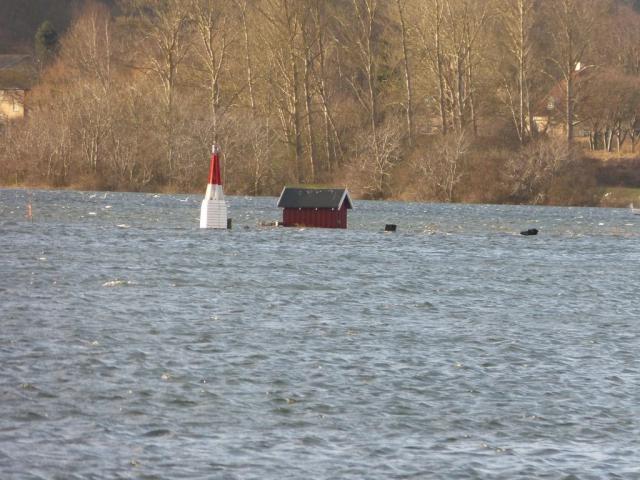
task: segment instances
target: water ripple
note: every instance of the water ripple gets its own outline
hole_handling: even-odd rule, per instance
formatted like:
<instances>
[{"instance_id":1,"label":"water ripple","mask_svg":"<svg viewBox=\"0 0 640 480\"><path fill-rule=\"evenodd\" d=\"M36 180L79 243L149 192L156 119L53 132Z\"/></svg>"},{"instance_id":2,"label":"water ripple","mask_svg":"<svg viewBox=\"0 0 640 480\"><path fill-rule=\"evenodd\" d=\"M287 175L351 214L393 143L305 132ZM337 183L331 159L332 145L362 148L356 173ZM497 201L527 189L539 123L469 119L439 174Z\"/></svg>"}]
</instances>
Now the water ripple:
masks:
<instances>
[{"instance_id":1,"label":"water ripple","mask_svg":"<svg viewBox=\"0 0 640 480\"><path fill-rule=\"evenodd\" d=\"M20 479L83 478L261 478L429 478L444 479L505 478L638 478L640 363L637 356L640 333L637 281L640 228L624 210L357 202L346 231L264 228L259 223L280 217L274 198L228 198L235 229L223 233L197 229L198 200L185 196L83 192L32 191L33 223L22 218L27 191L0 189L0 405L0 478ZM541 230L535 239L517 233L527 226ZM396 235L381 232L388 222L399 224Z\"/></svg>"}]
</instances>

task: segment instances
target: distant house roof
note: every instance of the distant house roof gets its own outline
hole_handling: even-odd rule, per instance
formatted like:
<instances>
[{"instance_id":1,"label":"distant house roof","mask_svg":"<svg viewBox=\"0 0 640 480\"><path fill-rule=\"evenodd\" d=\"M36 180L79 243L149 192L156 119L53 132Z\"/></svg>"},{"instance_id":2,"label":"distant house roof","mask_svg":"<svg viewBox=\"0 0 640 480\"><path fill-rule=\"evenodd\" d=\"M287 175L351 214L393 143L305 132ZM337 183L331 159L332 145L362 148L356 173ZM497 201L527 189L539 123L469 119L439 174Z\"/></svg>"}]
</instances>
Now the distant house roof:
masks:
<instances>
[{"instance_id":1,"label":"distant house roof","mask_svg":"<svg viewBox=\"0 0 640 480\"><path fill-rule=\"evenodd\" d=\"M28 61L31 57L29 55L11 54L0 54L0 69L6 69L13 68L23 63Z\"/></svg>"},{"instance_id":2,"label":"distant house roof","mask_svg":"<svg viewBox=\"0 0 640 480\"><path fill-rule=\"evenodd\" d=\"M563 111L563 107L566 102L567 79L562 79L554 84L542 101L535 107L534 114L536 116L546 116L553 115L554 113ZM579 63L572 75L576 86L590 77L593 69L582 67Z\"/></svg>"},{"instance_id":3,"label":"distant house roof","mask_svg":"<svg viewBox=\"0 0 640 480\"><path fill-rule=\"evenodd\" d=\"M0 54L0 89L5 90L28 90L35 80L35 75L30 56L21 54Z\"/></svg>"},{"instance_id":4,"label":"distant house roof","mask_svg":"<svg viewBox=\"0 0 640 480\"><path fill-rule=\"evenodd\" d=\"M349 209L353 209L353 204L348 192L346 189L329 189L284 187L278 202L278 207L283 208L331 208L340 209L344 206Z\"/></svg>"}]
</instances>

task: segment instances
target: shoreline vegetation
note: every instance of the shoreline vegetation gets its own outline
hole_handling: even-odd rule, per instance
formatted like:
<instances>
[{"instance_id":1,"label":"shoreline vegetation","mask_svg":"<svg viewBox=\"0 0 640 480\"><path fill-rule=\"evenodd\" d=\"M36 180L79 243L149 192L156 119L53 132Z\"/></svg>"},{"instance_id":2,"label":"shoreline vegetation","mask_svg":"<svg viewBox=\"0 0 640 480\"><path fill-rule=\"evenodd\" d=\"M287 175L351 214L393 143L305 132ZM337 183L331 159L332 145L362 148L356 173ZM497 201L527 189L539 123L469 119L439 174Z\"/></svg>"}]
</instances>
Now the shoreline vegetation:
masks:
<instances>
[{"instance_id":1,"label":"shoreline vegetation","mask_svg":"<svg viewBox=\"0 0 640 480\"><path fill-rule=\"evenodd\" d=\"M0 87L25 85L24 119L0 122L0 185L106 191L132 191L197 194L203 189L211 144L221 145L225 192L230 195L277 196L285 184L314 184L346 186L354 198L436 202L623 207L640 202L640 56L640 1L624 0L345 0L88 0L79 2L60 30L45 20L33 37L30 69L0 68Z\"/></svg>"},{"instance_id":2,"label":"shoreline vegetation","mask_svg":"<svg viewBox=\"0 0 640 480\"><path fill-rule=\"evenodd\" d=\"M126 188L105 190L98 189L92 183L82 184L72 184L61 187L44 184L32 184L28 183L12 184L0 182L0 188L23 190L59 190L80 192L87 191L130 193L154 193L170 195L195 195L204 194L204 184L199 188L184 190L174 188L167 186L157 189L152 188L146 189L131 190ZM576 204L543 203L547 206L566 207L573 206L608 208L628 208L631 204L640 205L640 188L614 187L598 187L594 193L594 198L599 198L599 202ZM396 197L389 197L382 199L373 199L378 200L405 202L441 203L436 200ZM451 203L476 204L489 204L518 205L513 203L505 202L499 203L490 201L480 202L473 202L464 201ZM269 196L277 198L278 194L264 194L250 196ZM227 195L248 195L236 191ZM359 200L371 200L370 198L353 196ZM522 203L519 205L537 205L533 203Z\"/></svg>"}]
</instances>

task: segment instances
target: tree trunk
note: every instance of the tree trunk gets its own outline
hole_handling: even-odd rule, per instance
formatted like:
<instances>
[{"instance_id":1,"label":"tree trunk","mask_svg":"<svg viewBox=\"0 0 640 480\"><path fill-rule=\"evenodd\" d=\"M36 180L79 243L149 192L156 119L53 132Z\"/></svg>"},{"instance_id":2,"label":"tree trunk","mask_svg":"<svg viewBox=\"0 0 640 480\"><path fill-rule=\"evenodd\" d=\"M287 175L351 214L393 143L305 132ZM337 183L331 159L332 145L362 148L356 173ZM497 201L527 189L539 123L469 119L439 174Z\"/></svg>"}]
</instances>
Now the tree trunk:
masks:
<instances>
[{"instance_id":1,"label":"tree trunk","mask_svg":"<svg viewBox=\"0 0 640 480\"><path fill-rule=\"evenodd\" d=\"M439 100L442 134L447 136L448 130L446 108L444 71L442 57L442 45L441 34L442 8L439 0L435 0L436 16L435 40L436 58L436 64L438 80Z\"/></svg>"},{"instance_id":2,"label":"tree trunk","mask_svg":"<svg viewBox=\"0 0 640 480\"><path fill-rule=\"evenodd\" d=\"M406 96L406 106L405 110L408 136L409 140L409 145L412 146L413 144L414 129L413 124L413 106L412 81L407 44L407 32L404 14L403 0L395 0L398 8L401 31L405 84Z\"/></svg>"},{"instance_id":3,"label":"tree trunk","mask_svg":"<svg viewBox=\"0 0 640 480\"><path fill-rule=\"evenodd\" d=\"M573 70L570 66L568 74L566 77L566 135L567 141L570 146L573 141L574 137L574 86Z\"/></svg>"},{"instance_id":4,"label":"tree trunk","mask_svg":"<svg viewBox=\"0 0 640 480\"><path fill-rule=\"evenodd\" d=\"M604 147L607 152L611 152L612 148L613 129L607 128L604 132Z\"/></svg>"},{"instance_id":5,"label":"tree trunk","mask_svg":"<svg viewBox=\"0 0 640 480\"><path fill-rule=\"evenodd\" d=\"M244 49L246 70L247 80L247 84L249 95L251 111L254 119L256 118L256 104L253 86L253 72L249 44L249 37L246 13L247 5L247 1L243 0L241 7L242 21L244 41Z\"/></svg>"},{"instance_id":6,"label":"tree trunk","mask_svg":"<svg viewBox=\"0 0 640 480\"><path fill-rule=\"evenodd\" d=\"M519 0L518 5L519 21L519 48L518 53L519 73L518 77L519 85L520 129L520 141L523 145L525 141L525 61L525 21L524 0Z\"/></svg>"},{"instance_id":7,"label":"tree trunk","mask_svg":"<svg viewBox=\"0 0 640 480\"><path fill-rule=\"evenodd\" d=\"M305 108L306 126L309 145L309 157L310 179L311 183L315 183L316 177L316 153L312 120L312 97L310 89L310 78L311 54L308 47L305 44L305 59L304 82Z\"/></svg>"},{"instance_id":8,"label":"tree trunk","mask_svg":"<svg viewBox=\"0 0 640 480\"><path fill-rule=\"evenodd\" d=\"M300 102L298 89L299 87L299 72L294 51L295 46L292 41L290 55L290 59L293 78L293 82L291 94L292 96L293 119L295 162L298 182L303 183L305 179L303 164L302 131L301 125Z\"/></svg>"}]
</instances>

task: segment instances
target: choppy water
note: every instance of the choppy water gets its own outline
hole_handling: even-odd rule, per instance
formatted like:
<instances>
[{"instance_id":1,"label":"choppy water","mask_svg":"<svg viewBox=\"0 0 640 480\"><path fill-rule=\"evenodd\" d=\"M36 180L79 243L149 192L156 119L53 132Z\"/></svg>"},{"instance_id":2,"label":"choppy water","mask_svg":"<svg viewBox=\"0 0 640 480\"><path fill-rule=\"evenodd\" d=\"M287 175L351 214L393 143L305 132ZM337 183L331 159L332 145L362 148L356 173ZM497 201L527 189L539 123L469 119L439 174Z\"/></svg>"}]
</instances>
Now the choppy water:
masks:
<instances>
[{"instance_id":1,"label":"choppy water","mask_svg":"<svg viewBox=\"0 0 640 480\"><path fill-rule=\"evenodd\" d=\"M625 210L357 202L346 230L262 228L258 224L281 217L274 198L229 198L232 231L198 230L199 196L0 190L0 479L218 479L552 478L563 479L640 478L640 218ZM541 230L537 237L522 237L517 232L533 226ZM381 233L385 223L398 223L397 234ZM34 221L23 216L30 197Z\"/></svg>"}]
</instances>

